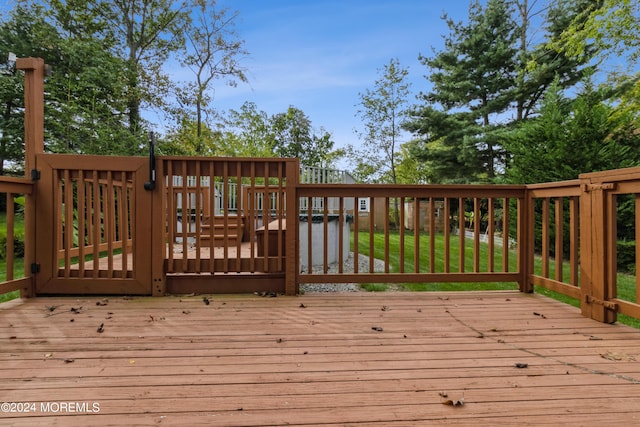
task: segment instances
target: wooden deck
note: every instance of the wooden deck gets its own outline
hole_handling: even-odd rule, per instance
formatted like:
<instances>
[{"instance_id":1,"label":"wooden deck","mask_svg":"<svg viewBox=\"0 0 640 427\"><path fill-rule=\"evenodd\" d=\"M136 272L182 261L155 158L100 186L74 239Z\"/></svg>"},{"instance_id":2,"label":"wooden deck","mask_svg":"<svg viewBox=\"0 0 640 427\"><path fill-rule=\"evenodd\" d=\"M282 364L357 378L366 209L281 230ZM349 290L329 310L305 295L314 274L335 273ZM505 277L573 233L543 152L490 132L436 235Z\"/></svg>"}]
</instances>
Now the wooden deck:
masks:
<instances>
[{"instance_id":1,"label":"wooden deck","mask_svg":"<svg viewBox=\"0 0 640 427\"><path fill-rule=\"evenodd\" d=\"M602 324L582 317L577 309L541 296L507 292L474 293L396 293L308 294L296 297L243 295L211 296L207 305L201 296L150 298L43 298L0 304L0 404L0 425L31 426L141 425L208 426L328 425L631 425L640 423L640 331L625 326Z\"/></svg>"}]
</instances>

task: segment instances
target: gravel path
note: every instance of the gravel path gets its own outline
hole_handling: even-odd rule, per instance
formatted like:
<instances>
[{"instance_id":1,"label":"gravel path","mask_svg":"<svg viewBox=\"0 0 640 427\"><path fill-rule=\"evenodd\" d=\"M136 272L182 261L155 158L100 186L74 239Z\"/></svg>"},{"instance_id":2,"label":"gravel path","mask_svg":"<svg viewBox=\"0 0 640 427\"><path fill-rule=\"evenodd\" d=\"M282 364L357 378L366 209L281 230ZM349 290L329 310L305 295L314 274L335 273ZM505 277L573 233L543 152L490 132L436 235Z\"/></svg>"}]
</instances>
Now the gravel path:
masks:
<instances>
[{"instance_id":1,"label":"gravel path","mask_svg":"<svg viewBox=\"0 0 640 427\"><path fill-rule=\"evenodd\" d=\"M362 290L358 284L350 283L314 283L312 284L300 284L300 292L303 293L326 292L358 292ZM358 270L361 272L367 272L369 269L369 257L361 254L358 255ZM350 253L343 265L343 272L349 273L354 271L354 260L353 253ZM384 271L384 261L376 259L374 259L374 271L379 272ZM338 273L338 263L328 265L330 273ZM321 266L313 267L313 273L322 273L323 269Z\"/></svg>"}]
</instances>

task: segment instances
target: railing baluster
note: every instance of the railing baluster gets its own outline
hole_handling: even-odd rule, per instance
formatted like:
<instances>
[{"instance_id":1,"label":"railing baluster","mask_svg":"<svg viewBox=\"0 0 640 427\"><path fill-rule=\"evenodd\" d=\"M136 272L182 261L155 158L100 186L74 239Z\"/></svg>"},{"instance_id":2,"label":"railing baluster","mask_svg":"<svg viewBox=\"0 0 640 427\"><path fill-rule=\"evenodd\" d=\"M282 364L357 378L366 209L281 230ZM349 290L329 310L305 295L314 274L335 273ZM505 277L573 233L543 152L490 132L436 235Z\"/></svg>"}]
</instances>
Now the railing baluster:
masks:
<instances>
[{"instance_id":1,"label":"railing baluster","mask_svg":"<svg viewBox=\"0 0 640 427\"><path fill-rule=\"evenodd\" d=\"M375 225L375 199L373 196L370 200L369 225L369 273L373 273L375 270L374 266L375 254L374 243Z\"/></svg>"},{"instance_id":2,"label":"railing baluster","mask_svg":"<svg viewBox=\"0 0 640 427\"><path fill-rule=\"evenodd\" d=\"M328 272L328 243L329 245L328 238L328 198L325 196L323 199L323 206L324 204L323 213L323 270L325 274Z\"/></svg>"},{"instance_id":3,"label":"railing baluster","mask_svg":"<svg viewBox=\"0 0 640 427\"><path fill-rule=\"evenodd\" d=\"M488 240L488 265L487 272L495 272L495 267L494 265L495 261L495 243L494 238L495 230L494 226L495 222L495 208L494 204L495 202L493 198L488 198L488 226L487 230Z\"/></svg>"},{"instance_id":4,"label":"railing baluster","mask_svg":"<svg viewBox=\"0 0 640 427\"><path fill-rule=\"evenodd\" d=\"M543 198L542 215L542 246L541 250L542 258L542 276L549 279L549 226L550 228L549 219L549 211L550 197Z\"/></svg>"},{"instance_id":5,"label":"railing baluster","mask_svg":"<svg viewBox=\"0 0 640 427\"><path fill-rule=\"evenodd\" d=\"M353 262L354 266L353 268L356 275L359 271L359 209L360 209L358 197L354 197L354 232L353 230L354 238L353 236L354 244L353 256L354 258Z\"/></svg>"},{"instance_id":6,"label":"railing baluster","mask_svg":"<svg viewBox=\"0 0 640 427\"><path fill-rule=\"evenodd\" d=\"M78 173L77 186L78 208L78 225L77 229L78 241L78 271L79 277L84 277L85 271L85 223L86 213L85 186L84 171L79 169Z\"/></svg>"},{"instance_id":7,"label":"railing baluster","mask_svg":"<svg viewBox=\"0 0 640 427\"><path fill-rule=\"evenodd\" d=\"M6 234L5 279L7 281L13 280L14 276L14 221L15 213L14 194L8 192L6 195L7 200L6 211Z\"/></svg>"},{"instance_id":8,"label":"railing baluster","mask_svg":"<svg viewBox=\"0 0 640 427\"><path fill-rule=\"evenodd\" d=\"M502 204L503 202L502 235L502 272L509 272L509 251L510 245L509 239L510 234L509 211L510 207L508 198L504 198Z\"/></svg>"},{"instance_id":9,"label":"railing baluster","mask_svg":"<svg viewBox=\"0 0 640 427\"><path fill-rule=\"evenodd\" d=\"M400 219L399 242L399 272L404 274L405 268L405 206L406 200L403 196L400 199Z\"/></svg>"},{"instance_id":10,"label":"railing baluster","mask_svg":"<svg viewBox=\"0 0 640 427\"><path fill-rule=\"evenodd\" d=\"M466 231L465 204L465 200L462 196L458 199L459 237L459 272L461 273L465 272L465 249Z\"/></svg>"},{"instance_id":11,"label":"railing baluster","mask_svg":"<svg viewBox=\"0 0 640 427\"><path fill-rule=\"evenodd\" d=\"M389 204L390 202L389 197L385 197L384 212L384 217L385 219L383 228L384 234L384 272L388 274L390 269L389 262L390 264L389 255L389 232L390 212L390 208Z\"/></svg>"},{"instance_id":12,"label":"railing baluster","mask_svg":"<svg viewBox=\"0 0 640 427\"><path fill-rule=\"evenodd\" d=\"M92 277L97 278L99 274L99 248L102 241L102 232L103 224L102 220L104 203L103 198L102 185L100 185L99 179L100 175L98 171L94 170L93 173L93 236L93 264Z\"/></svg>"},{"instance_id":13,"label":"railing baluster","mask_svg":"<svg viewBox=\"0 0 640 427\"><path fill-rule=\"evenodd\" d=\"M474 272L480 272L480 225L481 221L480 204L479 198L475 197L474 200L473 223L474 237L474 247L473 251L474 265L473 263Z\"/></svg>"},{"instance_id":14,"label":"railing baluster","mask_svg":"<svg viewBox=\"0 0 640 427\"><path fill-rule=\"evenodd\" d=\"M579 280L579 221L578 217L579 207L579 197L569 197L570 211L570 279L569 283L574 286L578 286ZM638 230L637 226L635 230Z\"/></svg>"},{"instance_id":15,"label":"railing baluster","mask_svg":"<svg viewBox=\"0 0 640 427\"><path fill-rule=\"evenodd\" d=\"M195 164L195 176L196 180L195 184L194 201L195 206L193 207L195 211L194 216L195 236L194 240L195 250L195 273L201 273L201 244L200 237L202 234L201 224L203 219L203 213L201 197L203 193L202 192L201 162L197 161Z\"/></svg>"},{"instance_id":16,"label":"railing baluster","mask_svg":"<svg viewBox=\"0 0 640 427\"><path fill-rule=\"evenodd\" d=\"M189 255L188 246L188 240L189 222L190 213L188 207L188 198L189 196L187 191L188 181L187 163L185 159L181 163L181 185L180 189L181 201L182 223L181 232L180 234L182 239L182 272L188 272L188 259Z\"/></svg>"},{"instance_id":17,"label":"railing baluster","mask_svg":"<svg viewBox=\"0 0 640 427\"><path fill-rule=\"evenodd\" d=\"M107 171L107 209L105 209L106 226L107 252L107 277L111 278L114 277L114 259L113 255L114 247L113 243L115 239L115 203L113 179L113 171Z\"/></svg>"},{"instance_id":18,"label":"railing baluster","mask_svg":"<svg viewBox=\"0 0 640 427\"><path fill-rule=\"evenodd\" d=\"M563 279L563 216L564 215L563 208L563 200L560 196L555 199L555 279L561 282Z\"/></svg>"},{"instance_id":19,"label":"railing baluster","mask_svg":"<svg viewBox=\"0 0 640 427\"><path fill-rule=\"evenodd\" d=\"M450 271L451 254L450 253L451 248L450 245L451 217L450 204L452 200L447 197L445 197L443 202L444 206L444 224L443 228L444 242L444 267L443 269L445 273L449 273Z\"/></svg>"},{"instance_id":20,"label":"railing baluster","mask_svg":"<svg viewBox=\"0 0 640 427\"><path fill-rule=\"evenodd\" d=\"M420 224L419 220L420 218L419 201L419 197L413 197L413 223L414 245L414 272L419 274L420 270Z\"/></svg>"},{"instance_id":21,"label":"railing baluster","mask_svg":"<svg viewBox=\"0 0 640 427\"><path fill-rule=\"evenodd\" d=\"M429 270L432 274L435 272L435 212L435 206L433 197L431 197L427 200L429 200L429 236L430 240L429 265L430 263Z\"/></svg>"},{"instance_id":22,"label":"railing baluster","mask_svg":"<svg viewBox=\"0 0 640 427\"><path fill-rule=\"evenodd\" d=\"M71 258L70 254L73 243L73 185L71 181L69 169L65 169L63 173L64 187L64 264L64 277L69 279L70 275Z\"/></svg>"}]
</instances>

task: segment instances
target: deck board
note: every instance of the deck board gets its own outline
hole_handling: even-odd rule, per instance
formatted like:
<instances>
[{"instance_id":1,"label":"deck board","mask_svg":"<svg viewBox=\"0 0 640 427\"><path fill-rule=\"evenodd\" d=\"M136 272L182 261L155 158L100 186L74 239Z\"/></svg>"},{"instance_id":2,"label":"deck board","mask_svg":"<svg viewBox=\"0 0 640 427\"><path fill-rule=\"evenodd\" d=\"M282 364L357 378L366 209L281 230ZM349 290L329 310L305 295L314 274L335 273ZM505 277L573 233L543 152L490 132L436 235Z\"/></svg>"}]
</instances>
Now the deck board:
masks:
<instances>
[{"instance_id":1,"label":"deck board","mask_svg":"<svg viewBox=\"0 0 640 427\"><path fill-rule=\"evenodd\" d=\"M601 324L582 317L578 309L541 296L504 292L307 294L295 297L268 298L251 295L214 295L207 306L201 296L149 297L96 297L42 298L0 304L0 402L34 402L36 413L0 413L0 425L208 425L231 426L294 425L580 425L602 423L638 424L640 416L640 331L625 326ZM41 411L40 402L99 403L99 412ZM453 400L463 398L463 406L443 405L443 391ZM527 368L517 368L515 363L526 363Z\"/></svg>"}]
</instances>

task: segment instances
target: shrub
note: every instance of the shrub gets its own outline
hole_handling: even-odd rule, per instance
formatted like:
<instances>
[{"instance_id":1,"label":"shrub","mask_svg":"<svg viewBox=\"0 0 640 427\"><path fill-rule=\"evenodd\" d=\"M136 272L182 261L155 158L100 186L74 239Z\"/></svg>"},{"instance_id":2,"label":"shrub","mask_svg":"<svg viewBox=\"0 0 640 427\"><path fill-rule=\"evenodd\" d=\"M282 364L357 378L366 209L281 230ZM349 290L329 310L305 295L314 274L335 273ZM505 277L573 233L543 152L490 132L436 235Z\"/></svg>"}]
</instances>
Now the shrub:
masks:
<instances>
[{"instance_id":1,"label":"shrub","mask_svg":"<svg viewBox=\"0 0 640 427\"><path fill-rule=\"evenodd\" d=\"M24 248L24 236L19 234L15 234L14 237L14 258L23 258L25 249ZM7 237L5 231L0 231L0 259L5 261L6 257Z\"/></svg>"},{"instance_id":2,"label":"shrub","mask_svg":"<svg viewBox=\"0 0 640 427\"><path fill-rule=\"evenodd\" d=\"M617 241L617 267L619 272L635 274L636 270L636 257L635 253L636 249L636 241Z\"/></svg>"}]
</instances>

